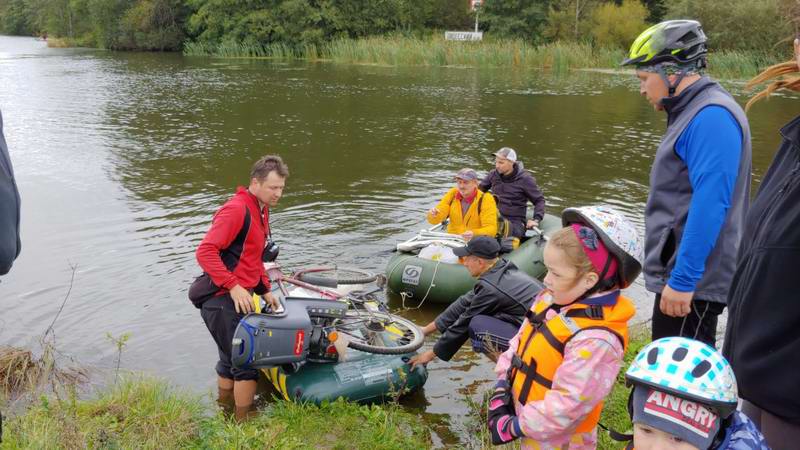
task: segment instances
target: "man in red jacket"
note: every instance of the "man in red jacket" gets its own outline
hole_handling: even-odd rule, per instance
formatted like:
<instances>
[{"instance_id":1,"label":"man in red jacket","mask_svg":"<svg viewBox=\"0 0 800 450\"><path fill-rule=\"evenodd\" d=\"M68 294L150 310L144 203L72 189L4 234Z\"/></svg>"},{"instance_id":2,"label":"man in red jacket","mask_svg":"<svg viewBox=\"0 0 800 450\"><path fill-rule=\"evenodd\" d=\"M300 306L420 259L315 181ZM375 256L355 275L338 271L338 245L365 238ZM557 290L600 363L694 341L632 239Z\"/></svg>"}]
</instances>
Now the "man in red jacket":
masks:
<instances>
[{"instance_id":1,"label":"man in red jacket","mask_svg":"<svg viewBox=\"0 0 800 450\"><path fill-rule=\"evenodd\" d=\"M202 303L201 315L218 347L219 360L216 366L220 399L228 399L233 394L237 417L244 417L251 408L255 397L258 375L257 370L236 368L231 365L231 344L234 332L242 316L254 310L252 292L262 295L269 305L278 306L270 290L271 286L262 261L262 256L269 233L269 207L276 205L282 195L288 173L288 169L279 156L267 155L258 160L251 169L249 187L238 187L236 194L223 205L214 215L211 227L196 251L198 263L214 284L220 288L216 295Z\"/></svg>"}]
</instances>

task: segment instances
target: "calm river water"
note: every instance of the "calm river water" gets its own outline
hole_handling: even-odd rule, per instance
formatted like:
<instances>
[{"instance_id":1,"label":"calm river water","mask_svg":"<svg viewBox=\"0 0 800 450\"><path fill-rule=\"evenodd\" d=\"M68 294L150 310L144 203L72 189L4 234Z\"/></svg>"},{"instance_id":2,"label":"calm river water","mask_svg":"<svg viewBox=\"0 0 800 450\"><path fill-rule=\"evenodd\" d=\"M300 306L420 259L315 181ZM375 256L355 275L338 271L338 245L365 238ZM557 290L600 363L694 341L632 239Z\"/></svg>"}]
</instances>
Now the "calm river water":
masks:
<instances>
[{"instance_id":1,"label":"calm river water","mask_svg":"<svg viewBox=\"0 0 800 450\"><path fill-rule=\"evenodd\" d=\"M566 206L605 202L618 207L641 225L649 168L666 120L641 98L633 75L580 72L556 78L550 73L503 69L407 68L193 58L172 54L117 53L78 49L50 49L35 39L0 37L0 108L23 202L22 227L23 251L11 273L0 281L0 344L32 347L53 319L67 291L75 266L74 285L55 327L58 348L82 364L102 370L114 366L116 350L105 334L132 333L122 357L122 367L154 373L202 394L214 390L216 349L198 314L185 297L188 284L199 271L193 254L215 211L247 177L251 163L266 152L282 154L292 170L283 200L273 213L274 237L282 244L281 263L287 267L334 262L382 272L394 244L424 225L424 214L451 184L451 173L465 165L485 172L493 166L491 152L502 146L515 147L526 167L533 169L548 201L548 213L557 214ZM492 364L464 348L451 363L433 362L425 390L404 402L435 426L437 442L457 443L465 415L464 397L489 384ZM767 167L778 143L778 128L797 113L797 101L780 96L751 110L756 184ZM639 304L639 320L647 319L652 297L638 284L628 292ZM409 315L424 324L442 309L432 305ZM725 83L744 102L741 82Z\"/></svg>"}]
</instances>

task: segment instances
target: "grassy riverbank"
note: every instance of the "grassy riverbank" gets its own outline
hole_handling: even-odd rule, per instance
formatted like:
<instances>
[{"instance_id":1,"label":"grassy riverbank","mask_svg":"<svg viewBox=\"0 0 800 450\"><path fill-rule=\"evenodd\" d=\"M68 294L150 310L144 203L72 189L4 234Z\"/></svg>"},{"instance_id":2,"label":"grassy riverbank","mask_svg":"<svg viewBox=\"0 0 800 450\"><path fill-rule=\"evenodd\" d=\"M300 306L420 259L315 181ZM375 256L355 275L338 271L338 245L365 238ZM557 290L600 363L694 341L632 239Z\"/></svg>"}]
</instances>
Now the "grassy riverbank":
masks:
<instances>
[{"instance_id":1,"label":"grassy riverbank","mask_svg":"<svg viewBox=\"0 0 800 450\"><path fill-rule=\"evenodd\" d=\"M73 385L59 390L60 394L41 395L23 410L5 420L1 449L42 448L137 448L180 449L221 448L236 449L259 448L306 448L417 449L431 447L431 431L418 416L404 410L397 404L363 406L340 400L320 407L281 401L270 404L249 421L239 423L227 417L201 397L169 385L163 381L139 375L130 375L88 399L79 399ZM622 372L605 404L601 423L624 432L630 428L626 407L628 392ZM466 433L460 435L466 448L491 448L490 438L485 425L485 402L466 401L469 411ZM626 368L635 354L647 343L645 330L639 328L626 353ZM620 446L600 431L599 449L616 449ZM0 410L7 411L7 407L0 396ZM519 448L518 442L508 447Z\"/></svg>"},{"instance_id":2,"label":"grassy riverbank","mask_svg":"<svg viewBox=\"0 0 800 450\"><path fill-rule=\"evenodd\" d=\"M581 43L561 42L539 45L534 45L519 39L497 40L488 39L482 42L460 42L446 41L440 36L421 39L396 35L353 39L336 40L319 46L309 45L294 48L283 44L253 45L229 42L213 45L191 42L184 45L184 54L188 56L210 56L228 58L256 58L301 59L312 61L326 60L345 64L369 64L393 66L445 66L491 68L545 69L560 72L577 69L617 69L625 54L624 50L599 47ZM778 56L758 52L719 51L710 53L709 70L712 76L725 79L745 79L754 76L762 69L781 60Z\"/></svg>"},{"instance_id":3,"label":"grassy riverbank","mask_svg":"<svg viewBox=\"0 0 800 450\"><path fill-rule=\"evenodd\" d=\"M23 414L6 420L1 449L35 448L104 448L195 449L208 448L243 449L258 448L301 448L418 449L430 446L429 434L416 417L404 411L397 405L365 406L339 401L318 407L281 401L270 405L250 420L240 423L210 409L201 398L151 378L128 378L91 400L79 400L73 394L63 398L43 396Z\"/></svg>"}]
</instances>

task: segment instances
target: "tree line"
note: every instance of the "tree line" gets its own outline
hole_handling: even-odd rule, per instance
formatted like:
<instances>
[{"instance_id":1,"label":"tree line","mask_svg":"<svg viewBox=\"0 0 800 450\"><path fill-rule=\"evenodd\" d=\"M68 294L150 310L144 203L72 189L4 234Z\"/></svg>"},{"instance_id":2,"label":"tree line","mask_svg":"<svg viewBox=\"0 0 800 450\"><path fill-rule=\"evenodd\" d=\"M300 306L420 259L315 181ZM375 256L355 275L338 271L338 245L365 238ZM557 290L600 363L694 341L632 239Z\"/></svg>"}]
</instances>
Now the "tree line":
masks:
<instances>
[{"instance_id":1,"label":"tree line","mask_svg":"<svg viewBox=\"0 0 800 450\"><path fill-rule=\"evenodd\" d=\"M474 26L475 16L468 0L0 0L0 34L45 36L59 38L67 45L95 47L120 50L180 51L185 42L264 44L280 43L299 47L319 44L336 39L391 34L425 37L446 30L469 30ZM795 15L796 0L570 0L485 0L478 13L481 30L487 39L521 39L535 44L559 41L576 41L611 47L625 47L648 25L667 18L693 18L701 21L710 39L710 47L718 49L773 53L784 50L780 43L791 36L793 29L789 18Z\"/></svg>"}]
</instances>

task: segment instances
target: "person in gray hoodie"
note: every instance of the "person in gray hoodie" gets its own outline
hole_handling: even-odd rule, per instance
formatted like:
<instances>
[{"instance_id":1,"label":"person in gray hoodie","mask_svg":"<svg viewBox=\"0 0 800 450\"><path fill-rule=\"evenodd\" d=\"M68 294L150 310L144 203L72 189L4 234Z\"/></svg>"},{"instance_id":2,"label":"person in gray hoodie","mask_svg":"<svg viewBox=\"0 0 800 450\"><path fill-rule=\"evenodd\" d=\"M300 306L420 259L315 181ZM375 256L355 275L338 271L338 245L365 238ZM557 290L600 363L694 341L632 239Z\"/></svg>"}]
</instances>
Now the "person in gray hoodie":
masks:
<instances>
[{"instance_id":1,"label":"person in gray hoodie","mask_svg":"<svg viewBox=\"0 0 800 450\"><path fill-rule=\"evenodd\" d=\"M502 216L509 221L511 229L509 235L520 238L524 236L526 229L537 227L544 216L545 210L545 198L538 186L536 180L530 172L524 169L523 164L517 160L516 151L508 147L503 147L495 153L495 169L490 172L479 185L479 189L484 192L490 191L496 197L499 211ZM534 206L533 219L527 219L527 204L529 200Z\"/></svg>"}]
</instances>

